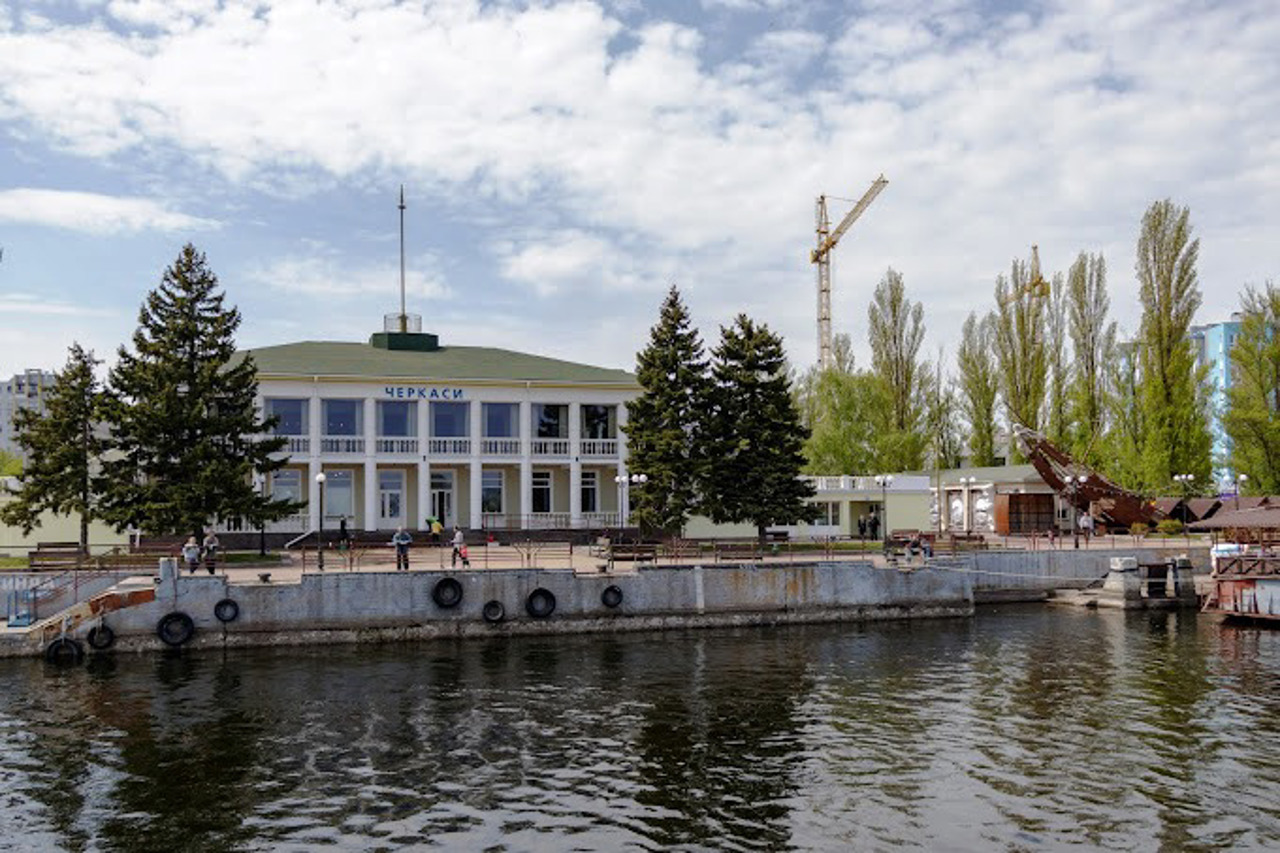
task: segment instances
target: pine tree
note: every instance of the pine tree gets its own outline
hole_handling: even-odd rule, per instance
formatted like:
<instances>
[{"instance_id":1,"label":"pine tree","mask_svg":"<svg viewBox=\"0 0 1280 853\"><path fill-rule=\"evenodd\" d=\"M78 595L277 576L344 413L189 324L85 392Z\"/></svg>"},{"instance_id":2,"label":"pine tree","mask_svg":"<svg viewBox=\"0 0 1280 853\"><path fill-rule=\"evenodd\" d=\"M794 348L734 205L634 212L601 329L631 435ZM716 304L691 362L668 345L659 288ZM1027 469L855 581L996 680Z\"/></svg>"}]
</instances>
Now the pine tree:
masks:
<instances>
[{"instance_id":1,"label":"pine tree","mask_svg":"<svg viewBox=\"0 0 1280 853\"><path fill-rule=\"evenodd\" d=\"M739 315L731 327L722 327L720 345L713 351L711 401L705 444L711 464L706 465L704 500L706 513L717 523L754 523L762 544L769 526L816 519L816 508L805 501L816 493L810 483L799 478L804 462L802 450L807 435L790 391L781 339L765 326L758 326L745 315Z\"/></svg>"},{"instance_id":2,"label":"pine tree","mask_svg":"<svg viewBox=\"0 0 1280 853\"><path fill-rule=\"evenodd\" d=\"M1188 207L1177 207L1169 199L1153 203L1144 216L1138 245L1136 269L1143 312L1139 334L1140 360L1143 379L1142 400L1146 429L1142 449L1144 483L1151 491L1171 486L1173 474L1190 474L1203 484L1211 479L1211 436L1208 429L1204 388L1206 369L1197 369L1189 333L1191 322L1202 300L1195 271L1200 241L1192 239Z\"/></svg>"},{"instance_id":3,"label":"pine tree","mask_svg":"<svg viewBox=\"0 0 1280 853\"><path fill-rule=\"evenodd\" d=\"M651 330L649 345L637 356L637 378L643 393L627 403L628 421L625 427L629 466L649 478L644 486L632 490L632 519L643 529L679 533L696 507L702 463L698 452L702 421L705 411L709 379L703 346L677 288L672 286L662 306L659 321Z\"/></svg>"},{"instance_id":4,"label":"pine tree","mask_svg":"<svg viewBox=\"0 0 1280 853\"><path fill-rule=\"evenodd\" d=\"M238 520L252 526L280 518L297 509L291 501L272 501L259 494L252 481L255 473L265 476L285 465L283 456L271 456L285 447L284 437L264 437L271 424L260 419L254 405L257 388L256 368L250 356L237 357L233 336L241 321L237 308L224 309L224 295L204 256L188 243L164 274L160 286L147 295L133 339L133 353L121 346L117 366L111 371L105 413L109 428L104 515L118 526L135 525L154 534L200 534L206 522Z\"/></svg>"},{"instance_id":5,"label":"pine tree","mask_svg":"<svg viewBox=\"0 0 1280 853\"><path fill-rule=\"evenodd\" d=\"M972 311L963 325L961 342L957 354L961 403L969 428L968 446L971 464L977 466L990 466L996 464L995 444L996 428L996 412L999 389L997 369L993 354L994 316L988 313L980 322Z\"/></svg>"},{"instance_id":6,"label":"pine tree","mask_svg":"<svg viewBox=\"0 0 1280 853\"><path fill-rule=\"evenodd\" d=\"M95 474L103 445L95 430L99 414L101 393L94 369L100 362L76 343L71 346L67 363L46 394L44 412L31 408L20 408L14 416L15 438L28 457L14 498L0 510L0 520L23 529L25 536L40 524L40 515L46 511L60 515L77 515L80 521L79 544L82 553L88 553L88 524L100 516L100 482Z\"/></svg>"},{"instance_id":7,"label":"pine tree","mask_svg":"<svg viewBox=\"0 0 1280 853\"><path fill-rule=\"evenodd\" d=\"M1074 367L1069 394L1070 419L1072 426L1071 448L1073 457L1087 465L1099 465L1104 457L1102 440L1106 429L1111 370L1116 356L1116 323L1108 320L1109 302L1106 284L1106 266L1102 255L1088 255L1082 252L1068 271L1068 327L1072 345Z\"/></svg>"},{"instance_id":8,"label":"pine tree","mask_svg":"<svg viewBox=\"0 0 1280 853\"><path fill-rule=\"evenodd\" d=\"M1247 288L1242 300L1242 320L1240 332L1230 351L1234 380L1227 390L1227 404L1222 423L1232 442L1230 462L1233 470L1247 475L1250 488L1261 494L1280 494L1280 288L1268 282L1263 289Z\"/></svg>"}]
</instances>

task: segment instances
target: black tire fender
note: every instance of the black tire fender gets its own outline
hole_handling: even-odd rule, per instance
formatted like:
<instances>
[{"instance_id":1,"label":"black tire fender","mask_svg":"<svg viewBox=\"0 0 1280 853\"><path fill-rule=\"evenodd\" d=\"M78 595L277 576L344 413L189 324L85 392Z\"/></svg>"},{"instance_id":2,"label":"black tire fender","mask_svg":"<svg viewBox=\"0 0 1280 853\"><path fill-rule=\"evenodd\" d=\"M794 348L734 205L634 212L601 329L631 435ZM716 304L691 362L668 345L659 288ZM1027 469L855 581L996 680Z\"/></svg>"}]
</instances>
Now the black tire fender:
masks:
<instances>
[{"instance_id":1,"label":"black tire fender","mask_svg":"<svg viewBox=\"0 0 1280 853\"><path fill-rule=\"evenodd\" d=\"M114 632L109 626L104 623L96 626L90 629L87 635L86 640L89 647L97 651L102 651L110 648L114 645L115 637Z\"/></svg>"},{"instance_id":2,"label":"black tire fender","mask_svg":"<svg viewBox=\"0 0 1280 853\"><path fill-rule=\"evenodd\" d=\"M68 637L57 637L46 647L44 655L47 662L57 665L63 665L78 664L83 660L84 654L83 648L79 642Z\"/></svg>"},{"instance_id":3,"label":"black tire fender","mask_svg":"<svg viewBox=\"0 0 1280 853\"><path fill-rule=\"evenodd\" d=\"M463 587L457 579L450 577L440 579L434 586L431 595L433 600L437 606L446 609L454 608L463 601Z\"/></svg>"},{"instance_id":4,"label":"black tire fender","mask_svg":"<svg viewBox=\"0 0 1280 853\"><path fill-rule=\"evenodd\" d=\"M238 603L234 599L226 598L215 604L214 611L214 616L219 622L226 623L233 622L238 618L240 610Z\"/></svg>"},{"instance_id":5,"label":"black tire fender","mask_svg":"<svg viewBox=\"0 0 1280 853\"><path fill-rule=\"evenodd\" d=\"M174 611L166 615L159 620L156 631L158 637L167 645L174 647L182 646L191 640L195 632L194 620L186 613Z\"/></svg>"},{"instance_id":6,"label":"black tire fender","mask_svg":"<svg viewBox=\"0 0 1280 853\"><path fill-rule=\"evenodd\" d=\"M556 599L553 593L544 588L535 588L526 599L526 611L532 618L547 618L554 612L556 605Z\"/></svg>"},{"instance_id":7,"label":"black tire fender","mask_svg":"<svg viewBox=\"0 0 1280 853\"><path fill-rule=\"evenodd\" d=\"M603 605L611 609L619 607L623 601L623 593L620 587L616 585L610 585L603 590L601 597L601 601Z\"/></svg>"},{"instance_id":8,"label":"black tire fender","mask_svg":"<svg viewBox=\"0 0 1280 853\"><path fill-rule=\"evenodd\" d=\"M490 600L482 607L482 615L485 621L492 624L501 623L505 618L505 607L499 600Z\"/></svg>"}]
</instances>

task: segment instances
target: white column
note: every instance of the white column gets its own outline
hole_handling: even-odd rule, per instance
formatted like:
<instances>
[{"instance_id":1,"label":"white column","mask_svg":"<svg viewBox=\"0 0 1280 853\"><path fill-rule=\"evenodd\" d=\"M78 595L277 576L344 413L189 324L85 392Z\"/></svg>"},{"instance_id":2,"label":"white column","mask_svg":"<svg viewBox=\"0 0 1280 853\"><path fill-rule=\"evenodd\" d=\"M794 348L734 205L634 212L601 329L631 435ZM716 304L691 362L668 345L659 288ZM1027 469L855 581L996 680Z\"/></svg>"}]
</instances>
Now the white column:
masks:
<instances>
[{"instance_id":1,"label":"white column","mask_svg":"<svg viewBox=\"0 0 1280 853\"><path fill-rule=\"evenodd\" d=\"M313 457L308 464L308 493L308 525L310 530L318 530L320 522L320 485L315 478L322 470L320 461Z\"/></svg>"},{"instance_id":2,"label":"white column","mask_svg":"<svg viewBox=\"0 0 1280 853\"><path fill-rule=\"evenodd\" d=\"M378 525L378 490L376 445L377 433L377 414L376 399L366 398L363 402L363 433L365 445L364 476L364 530L375 531Z\"/></svg>"},{"instance_id":3,"label":"white column","mask_svg":"<svg viewBox=\"0 0 1280 853\"><path fill-rule=\"evenodd\" d=\"M309 400L308 413L308 429L310 456L311 460L317 460L321 457L322 407L318 388L313 388L312 395Z\"/></svg>"},{"instance_id":4,"label":"white column","mask_svg":"<svg viewBox=\"0 0 1280 853\"><path fill-rule=\"evenodd\" d=\"M581 500L581 475L582 471L580 459L581 431L581 404L577 402L571 402L568 407L569 425L570 459L569 494L570 527L577 528L582 526Z\"/></svg>"},{"instance_id":5,"label":"white column","mask_svg":"<svg viewBox=\"0 0 1280 853\"><path fill-rule=\"evenodd\" d=\"M481 458L473 457L470 463L469 508L469 527L474 530L480 529L482 525L482 504L481 500L482 468Z\"/></svg>"},{"instance_id":6,"label":"white column","mask_svg":"<svg viewBox=\"0 0 1280 853\"><path fill-rule=\"evenodd\" d=\"M627 410L625 404L617 404L618 441L618 455L617 474L625 478L629 473L627 463L628 457L626 437L624 430L627 420ZM625 483L619 487L619 503L618 512L619 526L625 526L629 520L629 485Z\"/></svg>"},{"instance_id":7,"label":"white column","mask_svg":"<svg viewBox=\"0 0 1280 853\"><path fill-rule=\"evenodd\" d=\"M530 401L526 400L519 403L519 433L521 445L520 480L520 495L521 529L528 529L532 507L532 409Z\"/></svg>"},{"instance_id":8,"label":"white column","mask_svg":"<svg viewBox=\"0 0 1280 853\"><path fill-rule=\"evenodd\" d=\"M425 518L431 514L430 499L430 465L428 453L429 403L423 399L416 403L417 414L416 429L420 457L417 466L417 487L416 491L418 512L417 525L423 525ZM445 519L441 519L442 525Z\"/></svg>"},{"instance_id":9,"label":"white column","mask_svg":"<svg viewBox=\"0 0 1280 853\"><path fill-rule=\"evenodd\" d=\"M471 447L469 499L469 528L479 530L482 526L482 440L483 436L482 405L480 400L472 399L469 404L469 431Z\"/></svg>"}]
</instances>

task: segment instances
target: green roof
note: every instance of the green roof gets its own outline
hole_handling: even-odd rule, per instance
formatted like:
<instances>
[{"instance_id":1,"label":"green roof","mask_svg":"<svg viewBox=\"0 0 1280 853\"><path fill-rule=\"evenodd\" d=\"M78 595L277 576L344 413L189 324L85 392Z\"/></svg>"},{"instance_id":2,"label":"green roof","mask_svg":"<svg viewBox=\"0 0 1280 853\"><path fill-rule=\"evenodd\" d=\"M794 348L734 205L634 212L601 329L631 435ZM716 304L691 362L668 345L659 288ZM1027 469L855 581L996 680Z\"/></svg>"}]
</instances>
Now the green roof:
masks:
<instances>
[{"instance_id":1,"label":"green roof","mask_svg":"<svg viewBox=\"0 0 1280 853\"><path fill-rule=\"evenodd\" d=\"M366 343L309 341L243 350L253 357L260 375L266 377L339 377L444 381L451 380L559 382L636 386L635 375L625 370L604 368L496 348L449 346L427 352L376 348Z\"/></svg>"}]
</instances>

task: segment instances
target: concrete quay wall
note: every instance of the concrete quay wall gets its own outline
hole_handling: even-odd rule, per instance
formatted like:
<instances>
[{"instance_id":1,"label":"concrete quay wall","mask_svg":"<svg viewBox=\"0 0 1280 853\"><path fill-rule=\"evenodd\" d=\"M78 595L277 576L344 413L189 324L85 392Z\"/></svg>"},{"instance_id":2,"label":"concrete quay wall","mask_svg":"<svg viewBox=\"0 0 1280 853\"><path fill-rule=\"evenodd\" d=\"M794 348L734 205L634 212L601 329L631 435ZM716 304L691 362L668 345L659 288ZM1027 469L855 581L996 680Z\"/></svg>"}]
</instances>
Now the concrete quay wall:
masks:
<instances>
[{"instance_id":1,"label":"concrete quay wall","mask_svg":"<svg viewBox=\"0 0 1280 853\"><path fill-rule=\"evenodd\" d=\"M1190 558L1196 574L1207 574L1210 569L1209 549L1205 545L1103 549L1073 549L1067 539L1067 548L1039 551L973 551L973 558L967 570L972 573L974 593L977 602L1041 600L1055 589L1082 588L1105 577L1109 571L1111 559L1115 557L1133 557L1140 563L1150 563L1185 555Z\"/></svg>"},{"instance_id":2,"label":"concrete quay wall","mask_svg":"<svg viewBox=\"0 0 1280 853\"><path fill-rule=\"evenodd\" d=\"M928 568L900 572L859 561L779 565L723 565L712 567L655 567L624 575L579 575L572 572L539 569L405 572L337 572L304 575L299 583L228 583L224 577L166 577L156 586L156 600L107 614L101 619L116 634L115 649L164 649L155 632L160 619L171 612L190 615L196 629L190 647L252 646L383 641L400 639L535 633L579 633L802 622L965 616L973 614L973 590L970 576ZM453 578L462 585L462 600L454 607L440 607L431 592L443 578ZM539 619L526 612L527 597L537 588L555 595L555 611ZM236 620L224 624L215 617L215 605L226 598L235 601L240 610ZM481 608L490 601L502 602L506 618L497 624L484 621ZM610 585L622 590L622 603L614 609L605 605L601 597ZM18 648L0 648L0 655L41 654L31 641ZM83 641L96 619L80 625L70 636Z\"/></svg>"}]
</instances>

